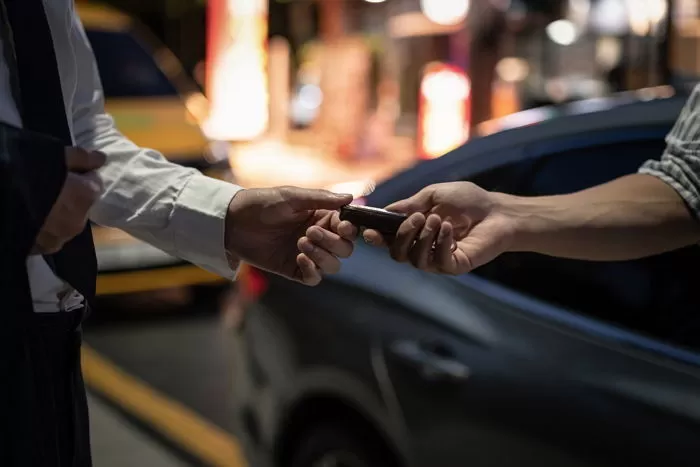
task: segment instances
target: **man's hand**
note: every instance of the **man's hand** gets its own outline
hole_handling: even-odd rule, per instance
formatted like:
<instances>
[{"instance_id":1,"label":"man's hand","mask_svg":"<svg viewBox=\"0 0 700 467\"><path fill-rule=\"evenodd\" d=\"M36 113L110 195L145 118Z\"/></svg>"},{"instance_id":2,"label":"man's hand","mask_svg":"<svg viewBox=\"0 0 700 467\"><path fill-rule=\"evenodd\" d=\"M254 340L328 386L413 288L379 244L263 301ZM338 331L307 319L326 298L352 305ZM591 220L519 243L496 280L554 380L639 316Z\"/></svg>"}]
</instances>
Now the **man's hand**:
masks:
<instances>
[{"instance_id":1,"label":"man's hand","mask_svg":"<svg viewBox=\"0 0 700 467\"><path fill-rule=\"evenodd\" d=\"M225 245L232 262L243 260L257 267L311 286L319 284L324 273L336 273L340 268L339 258L349 257L353 250L353 240L358 232L348 221L339 221L336 210L352 201L352 196L336 194L323 190L315 190L292 187L271 188L242 190L236 194L230 204L226 222Z\"/></svg>"},{"instance_id":2,"label":"man's hand","mask_svg":"<svg viewBox=\"0 0 700 467\"><path fill-rule=\"evenodd\" d=\"M447 183L430 186L410 198L390 205L387 209L411 214L401 226L395 239L389 239L392 256L399 261L409 261L420 269L451 274L465 273L492 260L505 251L534 252L556 257L596 261L624 261L658 254L700 242L700 225L677 190L657 177L643 174L632 174L571 194L535 197L521 197L486 191L468 182ZM370 243L381 245L386 242L378 232L367 231L364 238ZM456 243L456 249L451 251L452 238Z\"/></svg>"},{"instance_id":3,"label":"man's hand","mask_svg":"<svg viewBox=\"0 0 700 467\"><path fill-rule=\"evenodd\" d=\"M95 171L105 163L105 155L99 152L89 151L74 147L67 147L65 151L66 162L68 173L61 191L42 227L37 237L33 253L52 254L60 251L63 245L80 233L85 228L88 218L88 211L101 194L103 189L101 181Z\"/></svg>"},{"instance_id":4,"label":"man's hand","mask_svg":"<svg viewBox=\"0 0 700 467\"><path fill-rule=\"evenodd\" d=\"M460 274L465 273L490 261L508 249L513 229L513 222L511 218L500 213L497 207L496 196L469 182L455 182L428 186L412 197L387 206L387 210L409 214L399 229L394 239L384 239L378 231L366 230L363 235L368 243L379 246L389 244L392 257L399 262L410 262L418 269L449 274Z\"/></svg>"}]
</instances>

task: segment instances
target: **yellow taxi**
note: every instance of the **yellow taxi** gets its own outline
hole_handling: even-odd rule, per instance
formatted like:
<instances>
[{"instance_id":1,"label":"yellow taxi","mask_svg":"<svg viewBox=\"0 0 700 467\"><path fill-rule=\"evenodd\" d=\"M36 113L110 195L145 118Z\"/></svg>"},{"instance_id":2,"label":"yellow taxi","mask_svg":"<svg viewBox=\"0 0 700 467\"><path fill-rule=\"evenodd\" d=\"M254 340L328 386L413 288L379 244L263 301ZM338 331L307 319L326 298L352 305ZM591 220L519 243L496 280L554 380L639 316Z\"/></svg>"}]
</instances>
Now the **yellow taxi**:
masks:
<instances>
[{"instance_id":1,"label":"yellow taxi","mask_svg":"<svg viewBox=\"0 0 700 467\"><path fill-rule=\"evenodd\" d=\"M207 101L197 86L187 76L175 56L132 18L114 9L98 5L78 3L76 6L95 54L105 95L107 111L113 116L120 131L137 144L160 151L171 161L198 169L209 176L232 181L232 176L226 143L208 140L203 133L200 125L206 113ZM218 281L217 277L193 265L186 263L134 238L122 231L93 225L93 230L99 266L97 289L98 295L133 293L171 287L193 285Z\"/></svg>"}]
</instances>

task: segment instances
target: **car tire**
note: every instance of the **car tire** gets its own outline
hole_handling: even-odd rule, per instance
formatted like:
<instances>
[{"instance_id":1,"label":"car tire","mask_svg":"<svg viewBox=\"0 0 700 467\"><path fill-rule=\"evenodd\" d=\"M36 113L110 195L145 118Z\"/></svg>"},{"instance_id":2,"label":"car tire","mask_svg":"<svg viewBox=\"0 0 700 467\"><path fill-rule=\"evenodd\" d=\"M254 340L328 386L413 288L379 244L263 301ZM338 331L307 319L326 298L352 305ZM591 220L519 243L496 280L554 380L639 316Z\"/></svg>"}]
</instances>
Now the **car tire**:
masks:
<instances>
[{"instance_id":1,"label":"car tire","mask_svg":"<svg viewBox=\"0 0 700 467\"><path fill-rule=\"evenodd\" d=\"M386 453L386 449L381 442L366 435L335 425L325 424L314 428L302 439L293 455L291 461L285 467L391 467L395 464Z\"/></svg>"}]
</instances>

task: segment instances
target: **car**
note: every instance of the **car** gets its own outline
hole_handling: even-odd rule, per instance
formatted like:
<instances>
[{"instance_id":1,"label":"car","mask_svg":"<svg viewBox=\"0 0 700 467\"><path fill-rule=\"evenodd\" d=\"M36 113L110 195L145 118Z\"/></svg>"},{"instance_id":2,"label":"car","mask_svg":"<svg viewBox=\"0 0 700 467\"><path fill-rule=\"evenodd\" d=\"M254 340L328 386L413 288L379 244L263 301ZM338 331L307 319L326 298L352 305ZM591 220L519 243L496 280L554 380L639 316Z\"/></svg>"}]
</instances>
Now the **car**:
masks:
<instances>
[{"instance_id":1,"label":"car","mask_svg":"<svg viewBox=\"0 0 700 467\"><path fill-rule=\"evenodd\" d=\"M206 111L207 101L197 86L189 79L173 53L156 40L146 29L132 18L112 8L100 5L77 3L76 7L95 55L105 96L105 108L114 118L117 128L130 139L140 146L158 150L168 159L184 166L195 168L212 177L233 181L233 175L229 162L226 143L207 139L201 128ZM146 291L167 287L217 282L221 279L215 275L170 255L117 229L92 225L99 267L97 286L98 295L122 294Z\"/></svg>"},{"instance_id":2,"label":"car","mask_svg":"<svg viewBox=\"0 0 700 467\"><path fill-rule=\"evenodd\" d=\"M423 272L391 260L386 251L359 243L339 274L327 277L318 287L309 288L250 267L241 278L243 313L232 325L233 403L238 436L251 466L300 467L332 466L365 467L658 466L696 466L700 433L700 303L697 299L700 247L694 246L644 259L620 262L590 262L549 257L530 253L507 253L469 274L452 277ZM555 195L584 189L635 171L645 160L661 157L667 136L688 95L680 90L671 97L611 98L606 106L580 106L562 112L555 118L477 138L439 159L423 162L383 183L363 201L379 208L435 183L467 180L491 190L527 196Z\"/></svg>"}]
</instances>

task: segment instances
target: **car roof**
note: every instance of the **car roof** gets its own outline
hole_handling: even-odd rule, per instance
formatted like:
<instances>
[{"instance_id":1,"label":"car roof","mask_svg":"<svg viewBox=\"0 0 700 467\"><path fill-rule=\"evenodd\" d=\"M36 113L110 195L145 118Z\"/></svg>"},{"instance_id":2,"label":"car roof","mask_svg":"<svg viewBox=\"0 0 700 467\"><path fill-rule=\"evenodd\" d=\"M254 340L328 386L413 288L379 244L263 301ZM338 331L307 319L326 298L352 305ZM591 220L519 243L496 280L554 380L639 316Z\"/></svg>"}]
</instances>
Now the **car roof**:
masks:
<instances>
[{"instance_id":1,"label":"car roof","mask_svg":"<svg viewBox=\"0 0 700 467\"><path fill-rule=\"evenodd\" d=\"M87 28L98 30L117 31L122 32L128 30L132 24L132 19L127 15L118 10L108 6L99 4L94 4L76 3L75 7L83 25Z\"/></svg>"},{"instance_id":2,"label":"car roof","mask_svg":"<svg viewBox=\"0 0 700 467\"><path fill-rule=\"evenodd\" d=\"M584 101L561 108L557 117L546 120L536 124L509 129L471 140L458 148L437 159L422 162L377 186L376 190L366 198L370 204L379 206L394 201L392 194L402 192L401 187L415 182L418 177L426 185L444 181L444 175L457 167L468 163L474 172L487 169L494 165L500 165L506 161L499 161L490 156L507 151L512 151L514 159L526 157L525 150L516 155L515 149L566 137L587 139L588 135L605 131L612 134L625 130L649 127L670 127L676 120L688 96L687 92L679 91L670 97L654 98L643 100L638 97L631 99L629 93L613 98L604 106L594 105L592 110L588 110Z\"/></svg>"}]
</instances>

